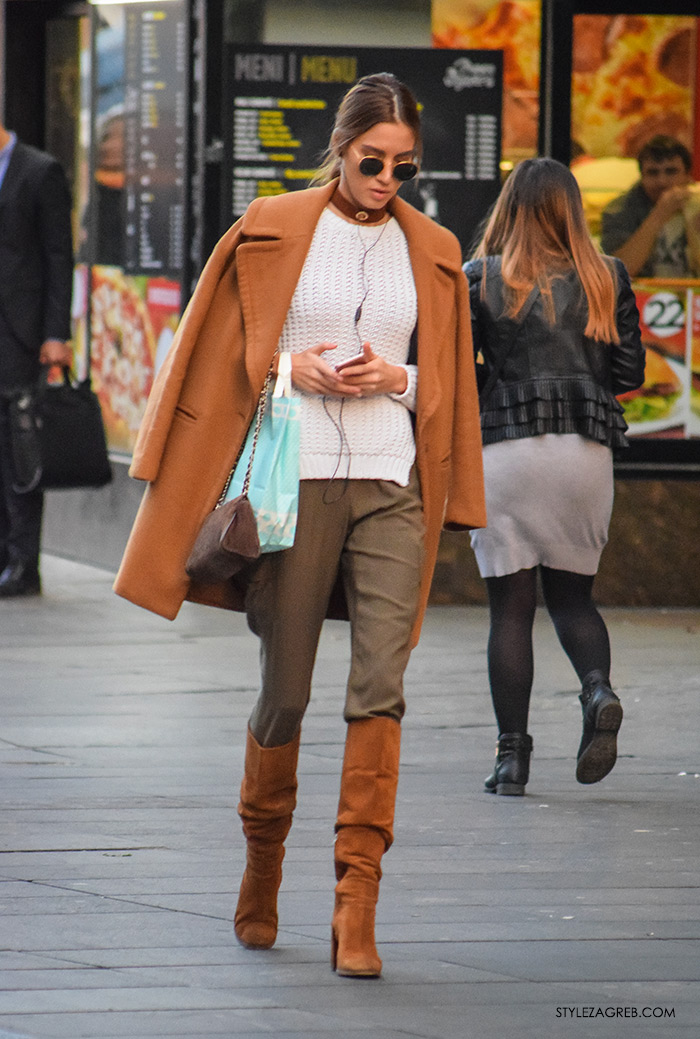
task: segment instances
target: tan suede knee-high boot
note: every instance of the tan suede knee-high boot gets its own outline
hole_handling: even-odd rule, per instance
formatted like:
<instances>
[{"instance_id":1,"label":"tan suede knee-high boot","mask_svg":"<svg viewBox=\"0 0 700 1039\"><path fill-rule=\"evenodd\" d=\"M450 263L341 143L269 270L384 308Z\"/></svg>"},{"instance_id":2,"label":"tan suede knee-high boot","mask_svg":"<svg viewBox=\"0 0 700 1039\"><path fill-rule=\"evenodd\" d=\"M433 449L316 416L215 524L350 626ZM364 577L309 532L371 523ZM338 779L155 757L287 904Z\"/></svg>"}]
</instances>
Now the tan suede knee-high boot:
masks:
<instances>
[{"instance_id":1,"label":"tan suede knee-high boot","mask_svg":"<svg viewBox=\"0 0 700 1039\"><path fill-rule=\"evenodd\" d=\"M297 780L296 774L300 739L299 733L291 742L279 747L263 748L248 730L244 775L238 809L247 843L247 864L241 884L235 916L235 933L241 944L248 948L265 949L273 947L277 933L277 896L282 877L282 861L285 853L284 842L289 831L296 802Z\"/></svg>"},{"instance_id":2,"label":"tan suede knee-high boot","mask_svg":"<svg viewBox=\"0 0 700 1039\"><path fill-rule=\"evenodd\" d=\"M381 717L353 721L348 724L336 831L335 860L337 883L332 929L332 966L341 976L378 977L383 963L377 953L374 934L375 912L381 876L381 857L393 842L393 824L400 755L400 723L390 718Z\"/></svg>"}]
</instances>

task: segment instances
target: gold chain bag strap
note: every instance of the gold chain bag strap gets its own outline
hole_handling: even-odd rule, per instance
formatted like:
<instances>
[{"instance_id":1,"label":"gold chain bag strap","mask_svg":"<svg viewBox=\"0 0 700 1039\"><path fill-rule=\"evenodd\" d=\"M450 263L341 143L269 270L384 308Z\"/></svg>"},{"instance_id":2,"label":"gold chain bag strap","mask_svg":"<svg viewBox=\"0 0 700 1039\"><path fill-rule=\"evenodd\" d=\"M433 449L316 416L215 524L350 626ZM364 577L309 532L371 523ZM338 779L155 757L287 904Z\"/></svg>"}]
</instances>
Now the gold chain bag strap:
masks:
<instances>
[{"instance_id":1,"label":"gold chain bag strap","mask_svg":"<svg viewBox=\"0 0 700 1039\"><path fill-rule=\"evenodd\" d=\"M234 575L247 563L260 557L260 546L256 519L247 495L256 447L266 406L273 370L272 365L265 380L258 404L255 423L251 428L246 439L252 437L251 449L241 494L229 501L225 501L229 486L238 463L237 459L229 474L221 494L214 509L206 518L198 534L185 566L188 576L193 580L204 583L216 583L227 580ZM244 451L245 441L239 454L239 459Z\"/></svg>"}]
</instances>

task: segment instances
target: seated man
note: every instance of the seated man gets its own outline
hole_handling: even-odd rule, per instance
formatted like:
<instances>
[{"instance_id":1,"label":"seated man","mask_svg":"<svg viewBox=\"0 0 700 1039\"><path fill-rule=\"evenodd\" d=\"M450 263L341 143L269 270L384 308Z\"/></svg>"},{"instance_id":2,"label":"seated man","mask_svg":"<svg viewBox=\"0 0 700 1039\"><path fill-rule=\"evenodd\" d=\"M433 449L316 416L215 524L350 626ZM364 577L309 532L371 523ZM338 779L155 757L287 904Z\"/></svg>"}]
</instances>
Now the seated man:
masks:
<instances>
[{"instance_id":1,"label":"seated man","mask_svg":"<svg viewBox=\"0 0 700 1039\"><path fill-rule=\"evenodd\" d=\"M687 277L694 274L687 253L687 239L683 208L692 195L691 156L687 148L677 139L658 134L645 144L638 156L641 177L630 190L608 204L602 213L601 244L604 253L616 256L623 261L632 277Z\"/></svg>"}]
</instances>

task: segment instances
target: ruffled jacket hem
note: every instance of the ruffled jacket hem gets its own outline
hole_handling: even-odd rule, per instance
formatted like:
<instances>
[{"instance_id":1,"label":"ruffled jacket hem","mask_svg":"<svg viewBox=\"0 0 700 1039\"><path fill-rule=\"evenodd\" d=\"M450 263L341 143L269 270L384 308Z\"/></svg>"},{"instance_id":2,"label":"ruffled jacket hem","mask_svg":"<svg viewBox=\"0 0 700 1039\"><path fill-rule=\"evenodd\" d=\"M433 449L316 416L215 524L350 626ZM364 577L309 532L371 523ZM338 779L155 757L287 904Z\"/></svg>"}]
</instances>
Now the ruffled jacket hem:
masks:
<instances>
[{"instance_id":1,"label":"ruffled jacket hem","mask_svg":"<svg viewBox=\"0 0 700 1039\"><path fill-rule=\"evenodd\" d=\"M578 434L616 449L627 446L628 442L625 433L627 429L622 407L615 397L593 380L577 377L542 377L510 383L499 383L490 394L481 417L482 441L485 446L503 440L542 435L547 433L566 434Z\"/></svg>"}]
</instances>

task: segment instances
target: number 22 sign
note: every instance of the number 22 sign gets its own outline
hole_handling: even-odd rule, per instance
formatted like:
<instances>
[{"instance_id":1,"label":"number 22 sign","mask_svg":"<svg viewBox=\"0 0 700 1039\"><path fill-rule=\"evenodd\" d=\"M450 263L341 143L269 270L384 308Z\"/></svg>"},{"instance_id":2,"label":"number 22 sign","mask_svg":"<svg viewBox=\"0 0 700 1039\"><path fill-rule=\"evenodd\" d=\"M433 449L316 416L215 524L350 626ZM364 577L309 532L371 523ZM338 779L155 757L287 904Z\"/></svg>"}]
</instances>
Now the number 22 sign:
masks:
<instances>
[{"instance_id":1,"label":"number 22 sign","mask_svg":"<svg viewBox=\"0 0 700 1039\"><path fill-rule=\"evenodd\" d=\"M676 292L667 290L652 292L637 286L635 293L641 321L642 340L649 345L657 345L661 352L684 362L686 354L687 326L687 294L685 289Z\"/></svg>"}]
</instances>

